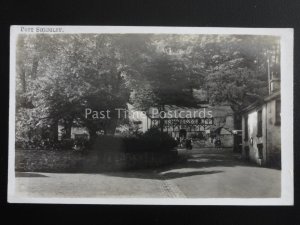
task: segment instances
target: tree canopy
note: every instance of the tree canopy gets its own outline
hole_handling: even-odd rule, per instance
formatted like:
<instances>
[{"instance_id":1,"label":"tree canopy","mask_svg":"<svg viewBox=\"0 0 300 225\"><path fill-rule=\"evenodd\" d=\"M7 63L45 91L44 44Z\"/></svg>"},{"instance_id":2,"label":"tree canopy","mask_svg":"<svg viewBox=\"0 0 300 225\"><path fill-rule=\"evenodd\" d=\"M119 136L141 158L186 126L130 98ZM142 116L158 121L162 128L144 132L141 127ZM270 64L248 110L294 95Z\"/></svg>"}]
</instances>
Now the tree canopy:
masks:
<instances>
[{"instance_id":1,"label":"tree canopy","mask_svg":"<svg viewBox=\"0 0 300 225\"><path fill-rule=\"evenodd\" d=\"M280 61L279 38L272 36L229 35L209 35L191 34L187 35L169 34L29 34L22 34L18 36L17 49L17 75L16 92L17 102L16 109L17 139L29 139L38 135L48 137L57 138L57 126L60 122L64 126L66 138L70 137L71 126L86 126L92 136L99 131L106 133L113 133L118 123L127 121L119 118L113 113L115 108L127 108L127 103L131 103L138 109L145 110L154 105L164 111L164 105L197 106L197 101L193 94L193 90L200 89L207 91L211 104L230 104L236 113L244 106L267 94L268 90L268 64L274 76L280 76ZM111 110L113 119L98 121L92 120L84 117L84 108L91 108L95 110Z\"/></svg>"}]
</instances>

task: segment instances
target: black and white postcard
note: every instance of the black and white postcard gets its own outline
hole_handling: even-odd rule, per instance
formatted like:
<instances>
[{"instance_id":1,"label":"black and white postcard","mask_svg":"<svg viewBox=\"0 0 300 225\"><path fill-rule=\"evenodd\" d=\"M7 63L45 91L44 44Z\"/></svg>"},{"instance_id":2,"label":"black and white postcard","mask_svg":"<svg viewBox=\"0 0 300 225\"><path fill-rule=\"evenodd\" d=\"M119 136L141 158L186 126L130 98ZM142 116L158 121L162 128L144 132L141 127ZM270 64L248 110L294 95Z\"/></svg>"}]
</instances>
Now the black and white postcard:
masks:
<instances>
[{"instance_id":1,"label":"black and white postcard","mask_svg":"<svg viewBox=\"0 0 300 225\"><path fill-rule=\"evenodd\" d=\"M294 205L293 138L293 28L230 28L79 26L11 26L10 48L9 162L8 179L8 202L13 203L119 204L182 205Z\"/></svg>"}]
</instances>

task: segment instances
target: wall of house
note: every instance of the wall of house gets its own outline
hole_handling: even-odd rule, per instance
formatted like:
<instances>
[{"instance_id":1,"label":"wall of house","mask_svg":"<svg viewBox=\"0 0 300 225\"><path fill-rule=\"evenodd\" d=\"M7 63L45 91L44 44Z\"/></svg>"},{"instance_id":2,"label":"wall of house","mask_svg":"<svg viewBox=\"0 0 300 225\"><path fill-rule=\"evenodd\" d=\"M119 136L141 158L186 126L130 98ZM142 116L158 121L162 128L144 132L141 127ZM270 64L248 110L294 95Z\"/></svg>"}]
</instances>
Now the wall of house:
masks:
<instances>
[{"instance_id":1,"label":"wall of house","mask_svg":"<svg viewBox=\"0 0 300 225\"><path fill-rule=\"evenodd\" d=\"M277 125L275 120L276 116L275 104L276 100L272 100L259 107L243 115L242 119L243 137L242 136L243 144L242 156L247 159L246 149L245 148L247 145L249 148L249 156L250 160L260 165L265 166L273 166L277 167L280 166L281 145L280 130L280 125ZM257 128L258 111L262 108L262 137L257 137ZM248 116L248 141L245 141L245 120L247 114ZM259 158L259 152L257 144L263 144L262 153L262 159Z\"/></svg>"},{"instance_id":2,"label":"wall of house","mask_svg":"<svg viewBox=\"0 0 300 225\"><path fill-rule=\"evenodd\" d=\"M75 139L76 134L80 135L84 134L87 135L88 139L89 137L89 133L87 129L83 127L72 127L71 130L71 139ZM58 127L58 139L60 140L63 134L63 129L64 127L60 125Z\"/></svg>"},{"instance_id":3,"label":"wall of house","mask_svg":"<svg viewBox=\"0 0 300 225\"><path fill-rule=\"evenodd\" d=\"M265 128L265 120L266 110L264 106L261 107L251 111L244 115L242 120L243 136L243 155L246 159L247 158L246 147L245 149L246 145L249 149L249 159L259 165L265 165L266 163L266 149ZM257 137L258 129L257 123L258 117L258 112L261 108L262 110L262 137ZM245 128L246 114L248 117L248 141L245 140ZM257 145L258 144L263 144L262 154L262 158L259 157L259 151Z\"/></svg>"},{"instance_id":4,"label":"wall of house","mask_svg":"<svg viewBox=\"0 0 300 225\"><path fill-rule=\"evenodd\" d=\"M234 116L232 115L227 115L226 118L225 126L223 126L230 130L233 130L234 128Z\"/></svg>"},{"instance_id":5,"label":"wall of house","mask_svg":"<svg viewBox=\"0 0 300 225\"><path fill-rule=\"evenodd\" d=\"M267 140L266 144L267 148L267 154L268 160L267 164L272 166L279 167L281 166L281 128L280 124L277 123L276 118L276 101L275 99L267 103L267 122L266 120L267 131L266 136L267 134Z\"/></svg>"},{"instance_id":6,"label":"wall of house","mask_svg":"<svg viewBox=\"0 0 300 225\"><path fill-rule=\"evenodd\" d=\"M223 128L224 129L221 129L219 137L220 137L222 147L233 147L234 143L234 137L232 133L230 131Z\"/></svg>"},{"instance_id":7,"label":"wall of house","mask_svg":"<svg viewBox=\"0 0 300 225\"><path fill-rule=\"evenodd\" d=\"M230 106L208 106L207 110L211 111L214 119L214 125L210 126L205 129L201 126L200 131L201 131L208 136L210 132L206 132L222 127L227 129L224 134L220 135L221 142L223 147L234 147L234 136L231 132L234 128L234 119L233 112ZM174 138L179 137L179 131L181 128L187 130L187 137L190 138L200 133L196 132L194 128L190 133L190 128L184 126L180 128L175 128L174 132L172 129L173 128L163 129L167 132ZM195 142L195 146L200 147L215 147L214 141L209 138L205 141L203 140L199 141L199 140ZM145 119L140 119L141 123L142 131L144 132L151 128L151 121L148 117ZM202 110L203 109L198 109L190 108L192 109L185 108L181 110L192 111ZM175 108L178 110L181 108ZM198 131L198 127L196 130Z\"/></svg>"},{"instance_id":8,"label":"wall of house","mask_svg":"<svg viewBox=\"0 0 300 225\"><path fill-rule=\"evenodd\" d=\"M148 129L150 129L151 120L147 117L144 117L139 121L143 122L141 124L141 130L144 134Z\"/></svg>"}]
</instances>

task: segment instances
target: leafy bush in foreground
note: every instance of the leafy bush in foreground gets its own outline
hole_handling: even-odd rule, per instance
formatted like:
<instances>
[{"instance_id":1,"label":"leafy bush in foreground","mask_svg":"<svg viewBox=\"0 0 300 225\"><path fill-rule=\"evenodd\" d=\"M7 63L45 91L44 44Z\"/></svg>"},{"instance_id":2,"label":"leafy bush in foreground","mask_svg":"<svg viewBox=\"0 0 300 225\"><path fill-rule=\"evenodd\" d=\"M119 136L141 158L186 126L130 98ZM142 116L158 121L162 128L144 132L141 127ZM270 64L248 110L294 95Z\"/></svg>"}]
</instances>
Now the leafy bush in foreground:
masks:
<instances>
[{"instance_id":1,"label":"leafy bush in foreground","mask_svg":"<svg viewBox=\"0 0 300 225\"><path fill-rule=\"evenodd\" d=\"M162 133L156 129L151 129L144 134L136 137L109 136L107 135L100 136L95 139L90 146L92 150L103 152L157 152L162 152L169 151L173 149L177 146L177 142L171 137L166 133Z\"/></svg>"}]
</instances>

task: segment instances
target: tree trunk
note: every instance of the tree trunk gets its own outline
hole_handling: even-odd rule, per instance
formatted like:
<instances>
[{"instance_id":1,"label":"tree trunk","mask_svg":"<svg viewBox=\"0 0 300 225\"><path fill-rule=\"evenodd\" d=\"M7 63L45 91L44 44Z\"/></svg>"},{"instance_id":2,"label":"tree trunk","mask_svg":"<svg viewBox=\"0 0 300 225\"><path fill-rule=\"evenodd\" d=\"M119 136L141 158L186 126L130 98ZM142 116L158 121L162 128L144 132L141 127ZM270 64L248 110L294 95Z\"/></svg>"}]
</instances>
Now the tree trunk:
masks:
<instances>
[{"instance_id":1,"label":"tree trunk","mask_svg":"<svg viewBox=\"0 0 300 225\"><path fill-rule=\"evenodd\" d=\"M234 129L237 130L241 130L242 128L242 117L240 111L235 111L234 114ZM241 144L240 142L241 138L240 138L236 135L233 136L234 140L234 146L233 151L236 152L240 152L240 144Z\"/></svg>"},{"instance_id":2,"label":"tree trunk","mask_svg":"<svg viewBox=\"0 0 300 225\"><path fill-rule=\"evenodd\" d=\"M22 89L23 93L26 93L27 89L26 82L26 75L25 71L22 71L21 74L21 81Z\"/></svg>"},{"instance_id":3,"label":"tree trunk","mask_svg":"<svg viewBox=\"0 0 300 225\"><path fill-rule=\"evenodd\" d=\"M49 138L54 141L57 141L58 139L58 121L57 119L53 119L52 123L50 127L51 131L50 129L50 136Z\"/></svg>"},{"instance_id":4,"label":"tree trunk","mask_svg":"<svg viewBox=\"0 0 300 225\"><path fill-rule=\"evenodd\" d=\"M33 61L32 69L31 72L31 76L32 80L35 80L37 76L37 72L38 64L39 62L37 58L35 57Z\"/></svg>"},{"instance_id":5,"label":"tree trunk","mask_svg":"<svg viewBox=\"0 0 300 225\"><path fill-rule=\"evenodd\" d=\"M239 130L243 129L242 128L242 119L241 119L242 117L240 112L234 112L234 129Z\"/></svg>"},{"instance_id":6,"label":"tree trunk","mask_svg":"<svg viewBox=\"0 0 300 225\"><path fill-rule=\"evenodd\" d=\"M90 140L92 140L96 138L97 137L97 133L95 132L98 132L94 129L89 129Z\"/></svg>"},{"instance_id":7,"label":"tree trunk","mask_svg":"<svg viewBox=\"0 0 300 225\"><path fill-rule=\"evenodd\" d=\"M71 130L73 123L73 119L71 119L66 121L65 120L64 127L65 131L65 135L64 138L67 139L71 139Z\"/></svg>"},{"instance_id":8,"label":"tree trunk","mask_svg":"<svg viewBox=\"0 0 300 225\"><path fill-rule=\"evenodd\" d=\"M117 125L117 119L112 119L108 120L104 127L104 134L111 134L111 135L115 134L115 132Z\"/></svg>"}]
</instances>

